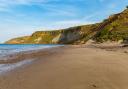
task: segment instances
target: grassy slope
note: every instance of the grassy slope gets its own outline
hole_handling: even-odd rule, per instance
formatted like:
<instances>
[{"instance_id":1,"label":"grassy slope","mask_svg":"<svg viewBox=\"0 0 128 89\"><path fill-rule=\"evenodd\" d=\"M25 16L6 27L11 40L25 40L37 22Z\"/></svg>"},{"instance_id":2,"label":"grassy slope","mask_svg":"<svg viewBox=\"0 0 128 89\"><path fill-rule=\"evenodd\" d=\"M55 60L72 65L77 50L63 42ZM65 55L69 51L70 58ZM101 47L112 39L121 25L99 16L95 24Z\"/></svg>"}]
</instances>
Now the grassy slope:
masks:
<instances>
[{"instance_id":1,"label":"grassy slope","mask_svg":"<svg viewBox=\"0 0 128 89\"><path fill-rule=\"evenodd\" d=\"M63 40L58 41L56 44L60 44L58 43L65 44L82 44L89 40L90 39L96 40L98 42L102 42L110 40L111 41L117 41L119 40L128 41L128 9L127 9L122 12L121 13L110 16L109 18L100 23L93 24L89 25L78 26L65 29L58 30L54 31L38 31L32 34L31 36L27 37L22 37L13 39L5 43L15 44L13 43L21 44L25 44L23 43L30 44L53 44L52 41L53 39L59 35L61 36L59 37L65 36ZM75 39L70 41L67 40L71 38L68 38L69 35L73 36L74 34L78 34L79 32L79 36L80 35L78 39Z\"/></svg>"},{"instance_id":2,"label":"grassy slope","mask_svg":"<svg viewBox=\"0 0 128 89\"><path fill-rule=\"evenodd\" d=\"M90 34L91 33L95 32L95 28L97 28L98 24L93 24L95 25L86 25L73 27L65 29L58 30L54 31L38 31L34 33L30 36L26 38L27 37L23 37L12 39L6 42L7 44L53 44L52 41L54 38L60 34L64 34L62 35L66 36L70 33L72 36L72 33L80 33L80 37L81 35L80 39L74 40L70 42L65 42L65 40L61 40L60 42L56 43L57 45L58 43L65 44L73 44L78 43L82 41L86 41L88 38L88 37ZM14 42L15 40L15 43Z\"/></svg>"},{"instance_id":3,"label":"grassy slope","mask_svg":"<svg viewBox=\"0 0 128 89\"><path fill-rule=\"evenodd\" d=\"M97 41L102 42L110 40L111 41L119 41L117 40L127 41L128 39L128 9L125 10L121 13L111 16L108 20L107 18L107 21L112 19L113 18L117 17L116 18L116 19L102 28L101 31L98 32L94 39ZM106 21L102 22L105 23L105 22Z\"/></svg>"}]
</instances>

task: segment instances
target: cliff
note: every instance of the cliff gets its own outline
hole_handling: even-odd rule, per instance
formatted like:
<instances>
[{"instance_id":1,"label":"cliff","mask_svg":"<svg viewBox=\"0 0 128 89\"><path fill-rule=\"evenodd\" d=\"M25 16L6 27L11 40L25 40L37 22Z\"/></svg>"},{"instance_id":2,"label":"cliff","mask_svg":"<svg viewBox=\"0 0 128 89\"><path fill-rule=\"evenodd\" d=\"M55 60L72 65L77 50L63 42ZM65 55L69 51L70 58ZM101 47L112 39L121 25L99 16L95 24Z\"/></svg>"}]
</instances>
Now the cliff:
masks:
<instances>
[{"instance_id":1,"label":"cliff","mask_svg":"<svg viewBox=\"0 0 128 89\"><path fill-rule=\"evenodd\" d=\"M112 15L107 19L106 19L102 22L94 24L80 26L72 27L67 29L63 29L52 31L38 31L34 33L30 36L23 37L12 39L6 42L8 44L82 44L86 43L89 39L92 39L96 41L97 42L113 41L117 41L121 40L126 43L128 42L128 9L126 9L122 12L114 15Z\"/></svg>"},{"instance_id":2,"label":"cliff","mask_svg":"<svg viewBox=\"0 0 128 89\"><path fill-rule=\"evenodd\" d=\"M94 24L90 25L85 25L81 26L73 27L66 29L57 30L53 31L38 31L34 33L30 36L15 38L10 40L5 43L7 44L75 44L81 42L83 42L84 43L86 39L86 37L90 35L91 33L95 32L95 28L97 28L98 24Z\"/></svg>"},{"instance_id":3,"label":"cliff","mask_svg":"<svg viewBox=\"0 0 128 89\"><path fill-rule=\"evenodd\" d=\"M113 41L117 41L122 40L122 42L127 42L128 40L128 9L127 9L122 12L121 13L110 16L109 18L102 22L101 27L97 33L94 37L95 40L100 42L109 41L107 40Z\"/></svg>"}]
</instances>

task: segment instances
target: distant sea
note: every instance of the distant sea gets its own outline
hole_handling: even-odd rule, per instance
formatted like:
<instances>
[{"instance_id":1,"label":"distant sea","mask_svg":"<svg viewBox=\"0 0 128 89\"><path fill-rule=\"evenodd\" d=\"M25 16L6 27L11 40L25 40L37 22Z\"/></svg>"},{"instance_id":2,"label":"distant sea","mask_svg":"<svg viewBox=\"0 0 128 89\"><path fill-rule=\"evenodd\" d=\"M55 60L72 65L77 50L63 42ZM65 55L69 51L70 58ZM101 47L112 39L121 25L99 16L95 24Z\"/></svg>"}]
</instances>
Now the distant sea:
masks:
<instances>
[{"instance_id":1,"label":"distant sea","mask_svg":"<svg viewBox=\"0 0 128 89\"><path fill-rule=\"evenodd\" d=\"M0 57L5 56L7 55L16 53L24 51L28 51L41 49L50 48L59 46L61 45L48 45L34 44L28 44L18 45L20 44L16 45L4 44L0 44Z\"/></svg>"}]
</instances>

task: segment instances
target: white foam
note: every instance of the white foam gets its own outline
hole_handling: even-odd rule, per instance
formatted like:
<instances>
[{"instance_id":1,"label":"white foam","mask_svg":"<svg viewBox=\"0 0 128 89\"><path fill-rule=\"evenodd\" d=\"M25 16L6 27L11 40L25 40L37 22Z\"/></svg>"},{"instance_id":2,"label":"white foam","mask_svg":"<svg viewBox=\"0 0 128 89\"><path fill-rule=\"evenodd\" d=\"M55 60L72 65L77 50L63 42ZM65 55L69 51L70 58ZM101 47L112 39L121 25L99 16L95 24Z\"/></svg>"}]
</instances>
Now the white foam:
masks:
<instances>
[{"instance_id":1,"label":"white foam","mask_svg":"<svg viewBox=\"0 0 128 89\"><path fill-rule=\"evenodd\" d=\"M25 60L20 62L9 64L0 64L0 74L2 74L10 71L15 69L16 68L23 66L23 65L31 63L33 60L32 59L30 60Z\"/></svg>"},{"instance_id":2,"label":"white foam","mask_svg":"<svg viewBox=\"0 0 128 89\"><path fill-rule=\"evenodd\" d=\"M59 45L3 45L5 46L1 45L3 46L0 45L0 60L3 60L2 56L3 57L17 53L31 51L35 51L41 49L51 48L61 46ZM4 60L6 60L5 58Z\"/></svg>"}]
</instances>

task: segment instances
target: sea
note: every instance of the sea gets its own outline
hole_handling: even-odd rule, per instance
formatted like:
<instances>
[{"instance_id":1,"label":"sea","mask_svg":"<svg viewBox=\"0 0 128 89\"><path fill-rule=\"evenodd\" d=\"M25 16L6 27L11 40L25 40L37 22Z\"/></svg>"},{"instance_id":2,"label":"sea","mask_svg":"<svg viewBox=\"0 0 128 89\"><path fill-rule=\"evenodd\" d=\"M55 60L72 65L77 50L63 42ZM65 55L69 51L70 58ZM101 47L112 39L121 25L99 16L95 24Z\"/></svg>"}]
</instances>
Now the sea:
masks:
<instances>
[{"instance_id":1,"label":"sea","mask_svg":"<svg viewBox=\"0 0 128 89\"><path fill-rule=\"evenodd\" d=\"M0 44L0 57L12 54L19 53L17 52L29 51L33 50L44 49L48 48L57 47L61 45L49 45L35 44L25 44L21 45L23 44L19 45L21 44L16 45L4 44Z\"/></svg>"},{"instance_id":2,"label":"sea","mask_svg":"<svg viewBox=\"0 0 128 89\"><path fill-rule=\"evenodd\" d=\"M4 44L0 44L0 60L5 60L6 58L5 57L9 55L21 52L25 52L30 51L42 49L51 48L61 46L63 45L48 45L34 44L30 44L16 45ZM35 59L32 59L28 60L24 60L16 63L6 64L0 64L0 75L5 74L8 72L20 67L22 67L24 65L31 64L34 60Z\"/></svg>"}]
</instances>

